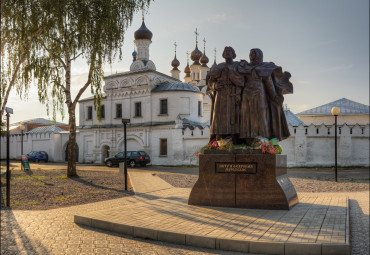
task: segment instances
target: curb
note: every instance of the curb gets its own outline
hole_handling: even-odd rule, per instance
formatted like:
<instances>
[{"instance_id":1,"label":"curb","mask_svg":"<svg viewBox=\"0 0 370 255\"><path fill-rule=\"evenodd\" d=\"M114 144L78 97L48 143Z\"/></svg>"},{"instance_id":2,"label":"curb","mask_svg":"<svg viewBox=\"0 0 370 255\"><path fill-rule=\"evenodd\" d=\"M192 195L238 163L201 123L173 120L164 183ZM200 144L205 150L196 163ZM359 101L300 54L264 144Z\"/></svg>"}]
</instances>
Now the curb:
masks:
<instances>
[{"instance_id":1,"label":"curb","mask_svg":"<svg viewBox=\"0 0 370 255\"><path fill-rule=\"evenodd\" d=\"M300 243L278 242L273 242L253 241L201 236L183 233L172 232L138 226L117 223L100 220L82 216L74 215L74 221L77 224L82 225L131 236L140 238L177 244L211 249L249 253L257 253L283 255L350 255L350 246L348 236L349 238L348 229L349 218L348 215L349 210L347 206L346 233L346 244L316 243Z\"/></svg>"}]
</instances>

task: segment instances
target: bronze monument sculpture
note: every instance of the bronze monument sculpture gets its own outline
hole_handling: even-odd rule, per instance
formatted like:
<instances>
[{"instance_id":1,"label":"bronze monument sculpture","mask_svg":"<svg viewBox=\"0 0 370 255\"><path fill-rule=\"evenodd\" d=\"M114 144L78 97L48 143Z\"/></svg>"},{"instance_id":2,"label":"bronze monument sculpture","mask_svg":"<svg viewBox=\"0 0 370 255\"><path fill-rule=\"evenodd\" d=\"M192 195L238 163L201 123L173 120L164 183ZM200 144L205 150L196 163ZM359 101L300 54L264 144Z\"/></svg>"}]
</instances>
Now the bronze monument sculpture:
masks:
<instances>
[{"instance_id":1,"label":"bronze monument sculpture","mask_svg":"<svg viewBox=\"0 0 370 255\"><path fill-rule=\"evenodd\" d=\"M232 136L235 140L240 132L240 110L241 92L244 86L244 76L238 71L239 63L232 60L236 57L235 50L231 47L225 47L224 51L222 56L225 58L225 62L218 65L212 69L208 79L208 86L212 93L214 100L212 110L210 129L211 138L225 138L228 136Z\"/></svg>"},{"instance_id":2,"label":"bronze monument sculpture","mask_svg":"<svg viewBox=\"0 0 370 255\"><path fill-rule=\"evenodd\" d=\"M199 205L233 207L268 209L289 209L299 201L295 190L286 173L286 155L278 155L279 150L274 148L271 141L275 141L275 147L281 149L276 143L290 136L289 130L283 109L284 94L293 93L293 86L289 80L291 76L289 72L283 72L282 68L271 62L263 62L263 52L256 48L250 51L250 62L243 60L239 62L233 61L237 55L232 47L225 47L223 54L225 61L211 69L207 77L207 84L212 101L210 131L210 146L199 155L199 178L191 192L188 203L192 205ZM216 150L211 147L221 145L225 140L229 141L235 149L227 150Z\"/></svg>"}]
</instances>

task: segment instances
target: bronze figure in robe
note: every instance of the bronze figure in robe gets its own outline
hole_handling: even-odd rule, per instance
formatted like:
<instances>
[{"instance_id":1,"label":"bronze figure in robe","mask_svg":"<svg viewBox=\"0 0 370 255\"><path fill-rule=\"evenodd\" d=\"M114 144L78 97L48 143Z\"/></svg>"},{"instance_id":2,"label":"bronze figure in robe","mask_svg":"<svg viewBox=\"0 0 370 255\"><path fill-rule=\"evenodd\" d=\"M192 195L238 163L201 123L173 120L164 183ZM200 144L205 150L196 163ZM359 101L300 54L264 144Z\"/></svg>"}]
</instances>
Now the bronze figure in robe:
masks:
<instances>
[{"instance_id":1,"label":"bronze figure in robe","mask_svg":"<svg viewBox=\"0 0 370 255\"><path fill-rule=\"evenodd\" d=\"M212 68L207 79L207 86L211 93L212 102L212 106L210 124L210 140L224 138L230 135L233 139L234 143L236 143L240 132L240 110L241 92L244 85L244 76L238 71L239 63L232 60L236 57L235 50L231 47L225 47L223 54L225 61Z\"/></svg>"},{"instance_id":2,"label":"bronze figure in robe","mask_svg":"<svg viewBox=\"0 0 370 255\"><path fill-rule=\"evenodd\" d=\"M282 69L271 62L263 62L263 52L259 49L252 49L250 52L250 64L246 61L241 61L238 71L245 76L245 85L242 94L242 98L240 116L240 138L248 143L248 140L258 137L275 138L282 140L290 136L284 112L282 106L284 98L283 94L293 92L293 85L289 82L290 74L287 72L282 73Z\"/></svg>"}]
</instances>

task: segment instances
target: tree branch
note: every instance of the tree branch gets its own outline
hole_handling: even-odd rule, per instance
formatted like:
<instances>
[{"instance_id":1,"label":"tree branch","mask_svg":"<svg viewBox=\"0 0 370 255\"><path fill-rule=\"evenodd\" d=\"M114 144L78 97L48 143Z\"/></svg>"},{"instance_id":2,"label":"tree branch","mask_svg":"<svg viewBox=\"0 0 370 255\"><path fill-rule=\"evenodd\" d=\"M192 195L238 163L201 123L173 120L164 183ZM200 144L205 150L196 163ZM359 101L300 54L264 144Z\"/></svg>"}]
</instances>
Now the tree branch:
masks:
<instances>
[{"instance_id":1,"label":"tree branch","mask_svg":"<svg viewBox=\"0 0 370 255\"><path fill-rule=\"evenodd\" d=\"M71 59L71 61L73 61L83 54L84 53L79 53L79 54Z\"/></svg>"},{"instance_id":2,"label":"tree branch","mask_svg":"<svg viewBox=\"0 0 370 255\"><path fill-rule=\"evenodd\" d=\"M5 110L10 92L13 87L14 87L16 79L18 78L18 73L22 64L25 62L26 58L26 54L24 53L23 53L17 64L9 84L5 95L2 102L0 114L0 118L2 117ZM28 50L31 46L33 42L33 40L32 39L35 38L39 37L43 31L45 27L43 26L38 29L32 37L33 38L27 43L26 49ZM3 44L4 41L3 40L1 47L2 51L3 50L5 43Z\"/></svg>"},{"instance_id":3,"label":"tree branch","mask_svg":"<svg viewBox=\"0 0 370 255\"><path fill-rule=\"evenodd\" d=\"M60 55L56 55L56 57L61 64L62 64L63 68L67 69L66 68L66 65L62 58L61 59ZM47 47L43 41L41 40L40 42L43 47L50 53L48 54L52 54L53 50L52 50L48 48Z\"/></svg>"},{"instance_id":4,"label":"tree branch","mask_svg":"<svg viewBox=\"0 0 370 255\"><path fill-rule=\"evenodd\" d=\"M67 92L67 89L56 79L52 79L51 81L55 83L53 84L55 84L59 87L65 92Z\"/></svg>"},{"instance_id":5,"label":"tree branch","mask_svg":"<svg viewBox=\"0 0 370 255\"><path fill-rule=\"evenodd\" d=\"M10 92L14 85L15 85L15 81L17 77L21 64L24 62L24 58L19 61L13 74L5 95L2 102L1 110L0 115L0 119L3 116Z\"/></svg>"},{"instance_id":6,"label":"tree branch","mask_svg":"<svg viewBox=\"0 0 370 255\"><path fill-rule=\"evenodd\" d=\"M92 80L91 81L91 77L89 74L89 77L86 83L85 84L79 91L73 102L73 106L75 107L81 96L89 86L90 85Z\"/></svg>"},{"instance_id":7,"label":"tree branch","mask_svg":"<svg viewBox=\"0 0 370 255\"><path fill-rule=\"evenodd\" d=\"M63 44L63 41L55 37L49 36L51 35L46 35L48 38L55 41L59 44Z\"/></svg>"}]
</instances>

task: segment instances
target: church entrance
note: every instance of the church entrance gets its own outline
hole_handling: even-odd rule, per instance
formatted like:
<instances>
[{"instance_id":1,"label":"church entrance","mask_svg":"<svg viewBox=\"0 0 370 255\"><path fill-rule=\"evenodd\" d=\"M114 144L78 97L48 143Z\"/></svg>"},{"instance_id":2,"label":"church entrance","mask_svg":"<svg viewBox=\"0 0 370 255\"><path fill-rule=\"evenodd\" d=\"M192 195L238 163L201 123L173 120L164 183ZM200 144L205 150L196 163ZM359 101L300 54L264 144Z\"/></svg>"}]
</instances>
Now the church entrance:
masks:
<instances>
[{"instance_id":1,"label":"church entrance","mask_svg":"<svg viewBox=\"0 0 370 255\"><path fill-rule=\"evenodd\" d=\"M104 159L110 157L110 147L108 145L104 145L102 148L102 159L101 159L104 164Z\"/></svg>"}]
</instances>

